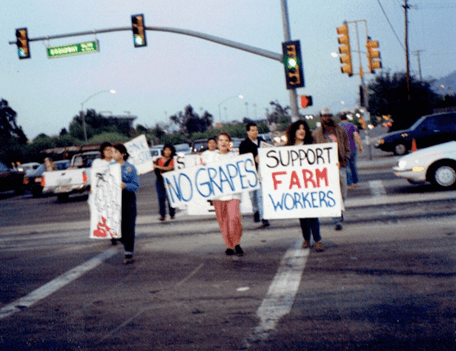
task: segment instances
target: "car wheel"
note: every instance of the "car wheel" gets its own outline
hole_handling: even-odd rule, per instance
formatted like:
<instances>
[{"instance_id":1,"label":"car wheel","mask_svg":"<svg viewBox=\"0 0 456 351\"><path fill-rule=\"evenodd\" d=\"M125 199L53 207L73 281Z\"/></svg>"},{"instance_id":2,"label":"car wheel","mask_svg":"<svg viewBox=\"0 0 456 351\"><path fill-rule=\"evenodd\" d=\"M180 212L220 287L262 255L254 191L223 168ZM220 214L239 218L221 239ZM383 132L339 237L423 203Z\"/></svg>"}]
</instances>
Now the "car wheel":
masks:
<instances>
[{"instance_id":1,"label":"car wheel","mask_svg":"<svg viewBox=\"0 0 456 351\"><path fill-rule=\"evenodd\" d=\"M407 148L403 143L399 143L394 146L394 154L400 156L405 155L407 152Z\"/></svg>"},{"instance_id":2,"label":"car wheel","mask_svg":"<svg viewBox=\"0 0 456 351\"><path fill-rule=\"evenodd\" d=\"M456 164L448 162L443 161L438 163L434 166L432 168L431 178L430 179L431 183L441 188L451 188L455 186L456 182Z\"/></svg>"}]
</instances>

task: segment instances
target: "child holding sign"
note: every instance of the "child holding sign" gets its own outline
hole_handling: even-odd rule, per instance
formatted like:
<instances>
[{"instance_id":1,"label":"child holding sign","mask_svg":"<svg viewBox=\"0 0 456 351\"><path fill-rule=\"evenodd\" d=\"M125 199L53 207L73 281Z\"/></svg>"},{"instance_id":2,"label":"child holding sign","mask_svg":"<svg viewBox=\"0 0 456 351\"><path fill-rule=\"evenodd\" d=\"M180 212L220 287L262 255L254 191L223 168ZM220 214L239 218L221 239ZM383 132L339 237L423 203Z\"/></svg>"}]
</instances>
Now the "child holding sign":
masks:
<instances>
[{"instance_id":1,"label":"child holding sign","mask_svg":"<svg viewBox=\"0 0 456 351\"><path fill-rule=\"evenodd\" d=\"M227 256L232 256L236 254L238 256L243 256L244 253L240 245L240 241L242 234L242 220L239 206L241 197L240 192L235 194L223 195L213 199L213 205L215 209L216 215L220 228L222 236L227 248L225 252ZM225 132L220 132L217 138L219 153L215 155L213 160L216 161L237 157L234 153L230 151L231 136Z\"/></svg>"},{"instance_id":2,"label":"child holding sign","mask_svg":"<svg viewBox=\"0 0 456 351\"><path fill-rule=\"evenodd\" d=\"M287 141L286 146L295 146L309 144L313 144L313 138L308 125L305 120L298 120L289 126L286 131ZM311 233L314 239L317 252L321 252L325 250L321 242L320 229L320 223L318 218L299 218L303 236L304 237L304 241L301 248L310 248Z\"/></svg>"}]
</instances>

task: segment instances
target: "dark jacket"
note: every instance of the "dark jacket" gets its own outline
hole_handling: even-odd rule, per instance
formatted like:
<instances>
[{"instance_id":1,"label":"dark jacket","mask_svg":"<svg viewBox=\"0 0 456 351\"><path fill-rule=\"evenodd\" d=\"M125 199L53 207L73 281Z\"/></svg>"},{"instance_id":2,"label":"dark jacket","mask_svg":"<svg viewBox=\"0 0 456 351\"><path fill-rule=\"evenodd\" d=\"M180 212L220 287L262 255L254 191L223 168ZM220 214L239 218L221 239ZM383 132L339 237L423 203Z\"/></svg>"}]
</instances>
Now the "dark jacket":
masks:
<instances>
[{"instance_id":1,"label":"dark jacket","mask_svg":"<svg viewBox=\"0 0 456 351\"><path fill-rule=\"evenodd\" d=\"M243 141L242 141L239 147L239 154L243 154L252 153L253 155L254 161L258 153L258 148L262 145L260 144L265 143L264 139L260 137L258 137L258 145L251 141L249 137L248 137ZM255 160L255 162L258 170L258 165Z\"/></svg>"},{"instance_id":2,"label":"dark jacket","mask_svg":"<svg viewBox=\"0 0 456 351\"><path fill-rule=\"evenodd\" d=\"M348 163L350 156L351 151L350 149L350 145L347 133L344 128L335 123L335 127L338 147L338 152L340 167L346 167ZM314 139L314 143L324 143L331 142L325 139L323 128L322 126L315 131L313 135Z\"/></svg>"}]
</instances>

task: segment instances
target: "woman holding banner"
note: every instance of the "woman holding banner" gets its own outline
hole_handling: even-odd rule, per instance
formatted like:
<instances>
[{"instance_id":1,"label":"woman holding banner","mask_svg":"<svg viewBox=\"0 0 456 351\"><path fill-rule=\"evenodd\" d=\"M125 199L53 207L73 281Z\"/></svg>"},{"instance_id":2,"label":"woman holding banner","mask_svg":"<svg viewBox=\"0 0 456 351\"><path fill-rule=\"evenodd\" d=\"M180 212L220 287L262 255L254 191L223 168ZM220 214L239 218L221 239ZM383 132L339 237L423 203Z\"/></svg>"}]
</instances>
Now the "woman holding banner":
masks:
<instances>
[{"instance_id":1,"label":"woman holding banner","mask_svg":"<svg viewBox=\"0 0 456 351\"><path fill-rule=\"evenodd\" d=\"M313 144L313 138L308 125L306 121L302 120L298 120L289 126L286 131L287 141L286 146L296 146L309 144ZM320 229L320 223L318 218L299 218L303 236L304 240L302 247L303 249L310 248L311 233L314 239L317 252L321 252L325 250L325 249L321 242Z\"/></svg>"},{"instance_id":2,"label":"woman holding banner","mask_svg":"<svg viewBox=\"0 0 456 351\"><path fill-rule=\"evenodd\" d=\"M241 196L240 192L235 194L223 195L213 199L213 205L215 209L216 215L220 228L222 236L227 248L225 252L227 256L231 256L235 255L239 256L243 256L244 253L240 245L240 241L242 234L242 219L240 211L240 202ZM220 132L217 138L217 143L219 151L212 160L218 161L236 157L235 153L230 151L231 136L226 132Z\"/></svg>"},{"instance_id":3,"label":"woman holding banner","mask_svg":"<svg viewBox=\"0 0 456 351\"><path fill-rule=\"evenodd\" d=\"M123 144L114 144L112 151L113 160L121 165L122 184L121 182L122 193L121 230L122 234L121 242L124 246L125 254L124 264L134 263L133 256L135 237L135 224L137 211L136 206L136 196L135 192L139 189L139 179L137 171L134 165L130 164L127 160L129 156L128 152Z\"/></svg>"},{"instance_id":4,"label":"woman holding banner","mask_svg":"<svg viewBox=\"0 0 456 351\"><path fill-rule=\"evenodd\" d=\"M160 221L164 221L166 218L166 201L168 201L168 208L169 214L171 219L174 219L175 213L176 210L171 206L167 194L163 176L161 175L165 172L174 170L174 157L176 153L175 148L172 144L165 144L161 153L163 156L156 160L154 164L154 171L156 175L156 187L158 196L160 217L159 218Z\"/></svg>"}]
</instances>

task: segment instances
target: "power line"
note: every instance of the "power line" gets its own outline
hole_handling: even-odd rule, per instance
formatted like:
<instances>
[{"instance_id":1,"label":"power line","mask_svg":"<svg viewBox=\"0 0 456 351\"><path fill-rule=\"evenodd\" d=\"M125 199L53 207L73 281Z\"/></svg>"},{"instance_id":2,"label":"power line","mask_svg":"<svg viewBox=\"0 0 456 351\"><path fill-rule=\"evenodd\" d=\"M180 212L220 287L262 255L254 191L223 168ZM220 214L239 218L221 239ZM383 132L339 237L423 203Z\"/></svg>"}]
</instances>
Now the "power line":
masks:
<instances>
[{"instance_id":1,"label":"power line","mask_svg":"<svg viewBox=\"0 0 456 351\"><path fill-rule=\"evenodd\" d=\"M378 3L385 17L391 28L399 43L404 50L405 52L405 48L402 43L391 23L380 1L381 0L377 0Z\"/></svg>"}]
</instances>

